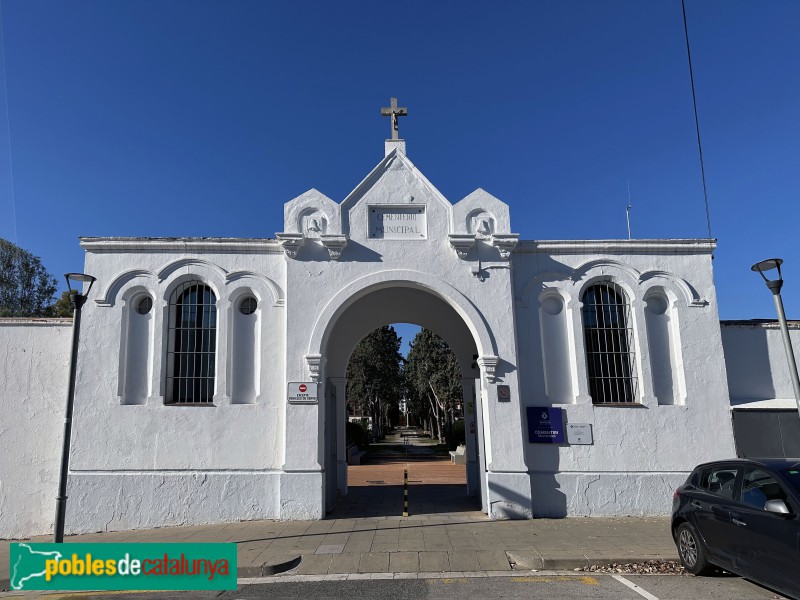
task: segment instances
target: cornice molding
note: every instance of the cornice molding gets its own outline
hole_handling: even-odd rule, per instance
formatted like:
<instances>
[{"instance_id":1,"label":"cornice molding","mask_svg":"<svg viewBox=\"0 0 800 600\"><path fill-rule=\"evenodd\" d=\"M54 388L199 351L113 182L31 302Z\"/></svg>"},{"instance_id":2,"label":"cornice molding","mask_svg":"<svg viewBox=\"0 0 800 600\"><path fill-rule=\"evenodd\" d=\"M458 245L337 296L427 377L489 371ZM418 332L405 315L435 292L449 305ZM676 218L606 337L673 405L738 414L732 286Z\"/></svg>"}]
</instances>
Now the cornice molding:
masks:
<instances>
[{"instance_id":1,"label":"cornice molding","mask_svg":"<svg viewBox=\"0 0 800 600\"><path fill-rule=\"evenodd\" d=\"M636 239L630 240L622 239L610 240L520 240L513 252L518 253L578 254L627 253L636 253L653 254L657 253L674 254L710 254L717 248L716 240L702 239Z\"/></svg>"},{"instance_id":2,"label":"cornice molding","mask_svg":"<svg viewBox=\"0 0 800 600\"><path fill-rule=\"evenodd\" d=\"M80 237L80 245L85 251L95 253L136 251L156 253L169 253L192 252L265 254L278 254L284 252L279 240L263 238L156 238L122 237Z\"/></svg>"},{"instance_id":3,"label":"cornice molding","mask_svg":"<svg viewBox=\"0 0 800 600\"><path fill-rule=\"evenodd\" d=\"M137 237L80 237L80 245L84 250L97 253L106 252L136 251L153 252L234 252L264 254L278 254L284 251L280 240L268 238L165 238ZM512 253L588 254L592 253L615 252L711 254L717 247L716 240L700 239L638 239L630 240L621 239L617 240L520 240Z\"/></svg>"}]
</instances>

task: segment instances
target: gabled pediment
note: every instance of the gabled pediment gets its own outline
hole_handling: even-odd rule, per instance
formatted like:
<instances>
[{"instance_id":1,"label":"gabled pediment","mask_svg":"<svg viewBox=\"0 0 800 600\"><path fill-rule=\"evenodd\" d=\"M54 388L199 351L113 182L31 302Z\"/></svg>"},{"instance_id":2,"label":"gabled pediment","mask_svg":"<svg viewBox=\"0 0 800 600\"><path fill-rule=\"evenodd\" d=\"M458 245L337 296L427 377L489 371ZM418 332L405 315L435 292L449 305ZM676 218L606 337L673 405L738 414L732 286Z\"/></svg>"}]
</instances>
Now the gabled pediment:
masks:
<instances>
[{"instance_id":1,"label":"gabled pediment","mask_svg":"<svg viewBox=\"0 0 800 600\"><path fill-rule=\"evenodd\" d=\"M299 196L285 203L284 208L284 232L291 233L308 233L309 225L313 222L312 229L319 229L319 233L326 233L337 234L341 233L340 207L338 203L317 190L312 188Z\"/></svg>"},{"instance_id":2,"label":"gabled pediment","mask_svg":"<svg viewBox=\"0 0 800 600\"><path fill-rule=\"evenodd\" d=\"M490 229L487 234L511 234L509 209L508 205L479 187L454 205L453 212L453 234L476 234L482 222L486 221Z\"/></svg>"},{"instance_id":3,"label":"gabled pediment","mask_svg":"<svg viewBox=\"0 0 800 600\"><path fill-rule=\"evenodd\" d=\"M355 208L362 203L392 205L425 205L430 212L432 203L447 212L447 219L449 223L452 209L452 205L430 181L426 178L406 155L396 149L388 154L354 189L341 204L342 226L344 231L349 231L350 225L349 220Z\"/></svg>"}]
</instances>

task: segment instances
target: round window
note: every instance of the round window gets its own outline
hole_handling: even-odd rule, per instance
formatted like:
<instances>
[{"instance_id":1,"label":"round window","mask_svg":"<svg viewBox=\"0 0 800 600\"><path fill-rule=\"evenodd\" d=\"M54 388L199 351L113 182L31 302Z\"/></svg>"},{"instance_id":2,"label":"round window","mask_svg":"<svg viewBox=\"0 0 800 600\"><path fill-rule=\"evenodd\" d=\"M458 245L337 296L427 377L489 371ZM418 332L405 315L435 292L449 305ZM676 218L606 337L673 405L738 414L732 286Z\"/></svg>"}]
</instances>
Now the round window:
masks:
<instances>
[{"instance_id":1,"label":"round window","mask_svg":"<svg viewBox=\"0 0 800 600\"><path fill-rule=\"evenodd\" d=\"M668 306L667 299L660 295L655 294L646 298L646 306L649 312L653 314L658 315L664 314L667 310Z\"/></svg>"},{"instance_id":2,"label":"round window","mask_svg":"<svg viewBox=\"0 0 800 600\"><path fill-rule=\"evenodd\" d=\"M245 315L249 315L254 313L257 307L257 300L252 297L245 297L241 302L239 306L240 312Z\"/></svg>"},{"instance_id":3,"label":"round window","mask_svg":"<svg viewBox=\"0 0 800 600\"><path fill-rule=\"evenodd\" d=\"M138 313L143 315L149 313L152 308L153 304L152 298L148 296L144 296L137 302L136 310Z\"/></svg>"}]
</instances>

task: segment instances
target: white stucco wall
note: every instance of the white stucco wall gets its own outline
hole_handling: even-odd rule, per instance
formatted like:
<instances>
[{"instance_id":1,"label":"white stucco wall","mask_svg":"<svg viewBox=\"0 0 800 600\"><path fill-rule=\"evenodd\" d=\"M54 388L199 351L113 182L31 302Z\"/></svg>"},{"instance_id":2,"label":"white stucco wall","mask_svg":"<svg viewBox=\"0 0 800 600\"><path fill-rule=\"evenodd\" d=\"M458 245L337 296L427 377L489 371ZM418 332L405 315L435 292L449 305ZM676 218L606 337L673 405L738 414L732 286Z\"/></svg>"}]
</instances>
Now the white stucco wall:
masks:
<instances>
[{"instance_id":1,"label":"white stucco wall","mask_svg":"<svg viewBox=\"0 0 800 600\"><path fill-rule=\"evenodd\" d=\"M484 442L485 471L481 472L488 513L495 518L574 515L668 514L672 491L698 462L734 455L726 375L710 255L714 244L701 240L516 241L507 205L480 189L455 204L447 200L394 145L387 143L387 155L340 205L313 189L286 203L284 229L276 239L198 239L82 238L87 271L99 280L83 313L66 530L77 532L265 518L298 519L323 518L331 489L345 490L343 451L345 367L354 344L375 327L392 322L414 322L443 334L461 361L465 404L471 406L474 381L479 381L474 418ZM212 406L165 406L168 300L176 286L191 279L200 279L214 290L218 312L215 391ZM638 391L635 404L597 407L589 396L580 299L588 284L609 279L623 286L630 301ZM565 409L567 422L593 425L593 446L530 444L527 438L526 407L555 406ZM424 231L412 240L383 239L369 235L370 213L377 206L425 207ZM286 383L318 381L319 404L287 404ZM238 302L246 293L257 296L259 309L254 319L233 327ZM130 321L130 313L144 294L153 299L153 310L142 320ZM475 468L477 439L468 438L468 463ZM509 386L511 402L498 402L498 385ZM240 386L233 378L253 376Z\"/></svg>"},{"instance_id":2,"label":"white stucco wall","mask_svg":"<svg viewBox=\"0 0 800 600\"><path fill-rule=\"evenodd\" d=\"M61 452L71 340L71 319L0 319L0 416L0 538L18 538L52 532Z\"/></svg>"},{"instance_id":3,"label":"white stucco wall","mask_svg":"<svg viewBox=\"0 0 800 600\"><path fill-rule=\"evenodd\" d=\"M710 254L712 245L702 240L613 240L593 242L521 242L513 256L518 335L520 342L519 363L525 406L555 406L565 410L565 423L591 423L595 442L591 445L568 445L526 444L534 491L534 512L539 516L632 514L637 515L669 514L672 492L698 462L735 456L729 412L726 377ZM629 318L634 329L634 369L639 384L636 404L609 406L594 404L589 394L581 300L587 287L597 281L614 281L623 287L631 306ZM657 292L668 299L668 314L678 343L671 368L680 384L675 398L665 405L654 393L653 368L650 354L652 330L645 326L650 294ZM547 316L541 304L554 297L560 299L567 326L572 394L550 399L544 374L547 350L543 348L540 321Z\"/></svg>"},{"instance_id":4,"label":"white stucco wall","mask_svg":"<svg viewBox=\"0 0 800 600\"><path fill-rule=\"evenodd\" d=\"M82 245L86 251L85 271L97 277L97 286L83 310L83 326L77 377L72 460L68 491L67 531L78 532L278 517L278 476L283 462L285 289L283 252L273 240L164 240L83 238ZM217 300L216 376L213 406L165 405L168 300L178 284L192 279L200 279L212 288ZM251 294L258 300L255 335L246 339L258 345L257 362L250 368L258 374L257 396L242 403L231 396L232 319L236 317L238 299ZM126 313L144 293L152 297L152 339L146 352L135 357L124 357ZM124 397L122 380L128 359L148 363L150 395L132 404Z\"/></svg>"},{"instance_id":5,"label":"white stucco wall","mask_svg":"<svg viewBox=\"0 0 800 600\"><path fill-rule=\"evenodd\" d=\"M722 321L721 326L722 340L725 353L731 402L735 406L748 405L752 407L773 408L796 408L788 364L780 330L776 322L742 321ZM789 322L790 335L796 361L800 363L800 322Z\"/></svg>"}]
</instances>

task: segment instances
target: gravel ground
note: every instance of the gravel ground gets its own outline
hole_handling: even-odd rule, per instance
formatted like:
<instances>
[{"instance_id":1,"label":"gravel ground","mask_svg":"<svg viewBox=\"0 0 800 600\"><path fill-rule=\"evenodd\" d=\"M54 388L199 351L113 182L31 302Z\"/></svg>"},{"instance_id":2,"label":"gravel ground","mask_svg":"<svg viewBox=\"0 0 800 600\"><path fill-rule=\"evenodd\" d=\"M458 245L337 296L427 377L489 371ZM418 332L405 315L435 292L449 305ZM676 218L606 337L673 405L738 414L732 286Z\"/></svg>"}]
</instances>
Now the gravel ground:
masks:
<instances>
[{"instance_id":1,"label":"gravel ground","mask_svg":"<svg viewBox=\"0 0 800 600\"><path fill-rule=\"evenodd\" d=\"M593 565L576 569L578 571L604 573L647 574L687 574L684 568L679 561L656 561L653 560L640 563L614 563L603 565Z\"/></svg>"}]
</instances>

